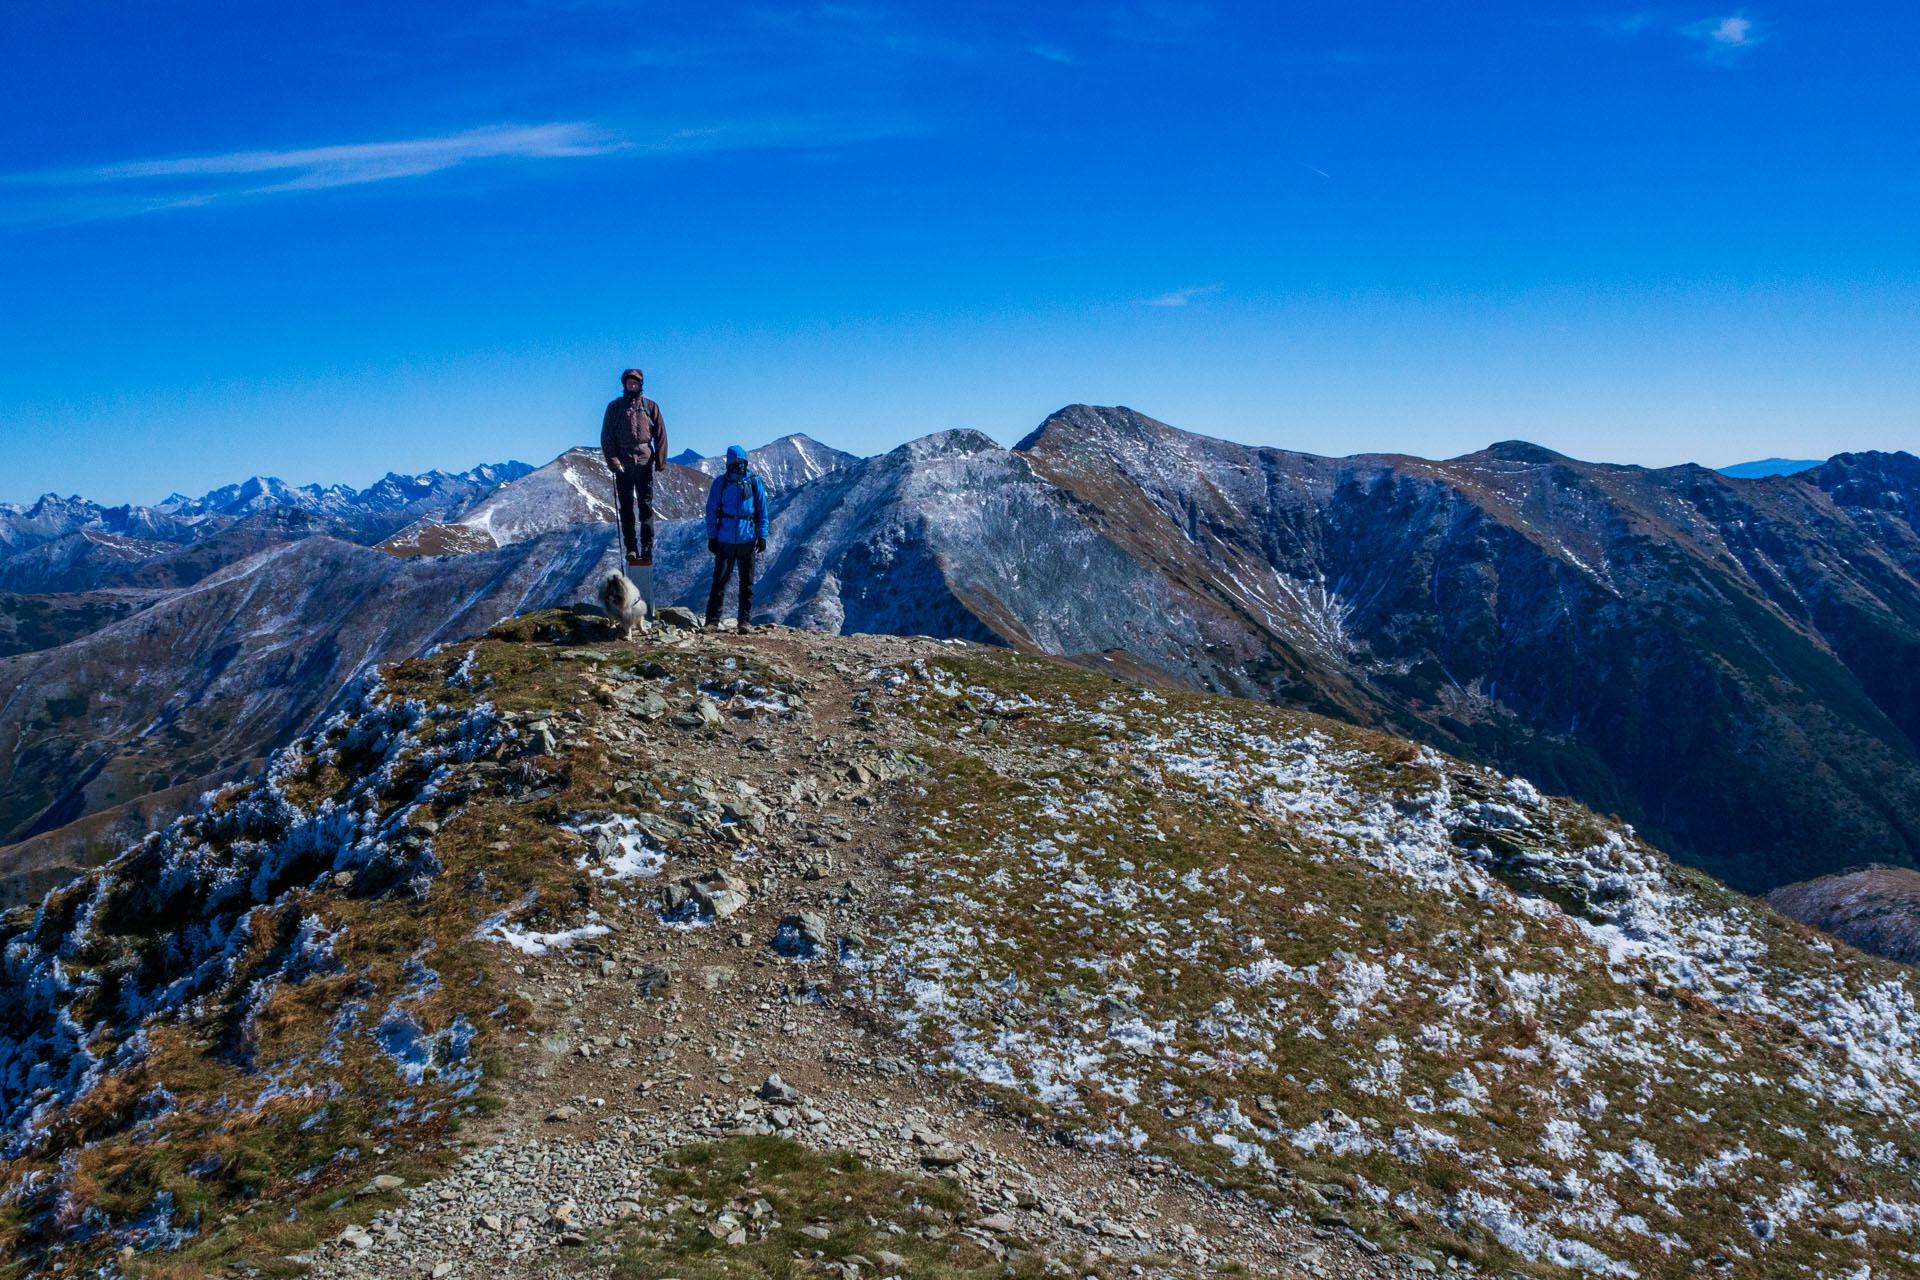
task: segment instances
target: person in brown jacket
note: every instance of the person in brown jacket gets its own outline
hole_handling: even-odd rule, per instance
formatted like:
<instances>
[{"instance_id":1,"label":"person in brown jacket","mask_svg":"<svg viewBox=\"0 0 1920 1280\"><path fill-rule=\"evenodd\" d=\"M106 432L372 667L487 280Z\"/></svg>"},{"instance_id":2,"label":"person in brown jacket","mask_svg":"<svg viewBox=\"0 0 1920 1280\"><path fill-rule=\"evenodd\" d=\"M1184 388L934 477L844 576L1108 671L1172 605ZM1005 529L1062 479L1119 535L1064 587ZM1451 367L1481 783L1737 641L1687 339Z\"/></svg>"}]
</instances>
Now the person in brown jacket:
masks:
<instances>
[{"instance_id":1,"label":"person in brown jacket","mask_svg":"<svg viewBox=\"0 0 1920 1280\"><path fill-rule=\"evenodd\" d=\"M642 394L644 379L641 369L628 369L622 373L623 395L609 403L604 414L601 441L603 456L615 480L618 510L629 565L651 566L654 537L652 496L654 473L665 468L667 444L663 420L658 404ZM637 505L640 537L636 547L634 510Z\"/></svg>"}]
</instances>

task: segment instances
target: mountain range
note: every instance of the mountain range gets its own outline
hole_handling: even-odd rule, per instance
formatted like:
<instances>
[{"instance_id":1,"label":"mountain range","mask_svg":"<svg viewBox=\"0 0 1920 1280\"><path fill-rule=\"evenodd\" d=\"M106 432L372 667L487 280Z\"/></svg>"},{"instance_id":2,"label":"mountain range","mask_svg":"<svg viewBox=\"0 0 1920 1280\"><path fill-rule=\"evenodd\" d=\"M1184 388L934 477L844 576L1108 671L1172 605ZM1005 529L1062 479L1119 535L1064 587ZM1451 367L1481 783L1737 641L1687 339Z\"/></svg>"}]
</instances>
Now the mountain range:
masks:
<instances>
[{"instance_id":1,"label":"mountain range","mask_svg":"<svg viewBox=\"0 0 1920 1280\"><path fill-rule=\"evenodd\" d=\"M1098 655L1164 682L1303 708L1403 735L1514 773L1632 823L1648 841L1752 893L1870 861L1912 866L1920 838L1920 460L1904 453L1845 453L1801 473L1746 480L1694 466L1654 469L1581 462L1517 441L1442 462L1392 454L1329 458L1194 436L1126 408L1068 407L1009 449L970 429L939 433L865 460L792 435L753 453L774 494L773 532L757 595L757 616L813 630L950 636L1056 655ZM443 478L439 496L358 511L332 491L256 483L118 516L71 499L0 511L0 644L0 677L17 689L0 713L0 840L36 840L37 885L50 876L49 834L265 754L314 721L367 667L479 629L514 610L587 598L618 559L610 480L593 450L574 449L535 471L514 464ZM703 606L708 565L698 516L715 462L681 455L658 478L657 603ZM90 533L94 549L69 560L45 548Z\"/></svg>"}]
</instances>

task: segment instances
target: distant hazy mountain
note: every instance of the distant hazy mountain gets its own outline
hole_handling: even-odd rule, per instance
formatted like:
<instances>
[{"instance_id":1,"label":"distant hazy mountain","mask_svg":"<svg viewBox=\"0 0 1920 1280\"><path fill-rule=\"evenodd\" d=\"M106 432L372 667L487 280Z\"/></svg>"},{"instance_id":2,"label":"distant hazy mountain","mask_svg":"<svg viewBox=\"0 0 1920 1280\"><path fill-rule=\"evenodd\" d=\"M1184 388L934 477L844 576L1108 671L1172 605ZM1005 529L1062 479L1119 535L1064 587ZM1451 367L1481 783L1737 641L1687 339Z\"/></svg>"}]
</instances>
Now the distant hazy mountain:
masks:
<instances>
[{"instance_id":1,"label":"distant hazy mountain","mask_svg":"<svg viewBox=\"0 0 1920 1280\"><path fill-rule=\"evenodd\" d=\"M532 470L526 463L487 464L455 475L435 470L411 477L391 473L362 491L344 485L292 487L277 479L258 477L217 489L195 500L176 493L157 505L108 507L76 496L45 495L32 504L0 504L0 558L8 559L41 546L83 535L110 558L137 559L153 553L139 544L196 542L250 516L274 510L294 510L339 521L332 528L362 541L377 541L422 516L451 514L470 505L481 495ZM71 549L51 557L68 563L102 554L70 541Z\"/></svg>"},{"instance_id":2,"label":"distant hazy mountain","mask_svg":"<svg viewBox=\"0 0 1920 1280\"><path fill-rule=\"evenodd\" d=\"M1774 457L1762 460L1752 461L1719 468L1719 473L1734 478L1760 478L1777 475L1792 475L1821 465L1821 460L1797 460Z\"/></svg>"}]
</instances>

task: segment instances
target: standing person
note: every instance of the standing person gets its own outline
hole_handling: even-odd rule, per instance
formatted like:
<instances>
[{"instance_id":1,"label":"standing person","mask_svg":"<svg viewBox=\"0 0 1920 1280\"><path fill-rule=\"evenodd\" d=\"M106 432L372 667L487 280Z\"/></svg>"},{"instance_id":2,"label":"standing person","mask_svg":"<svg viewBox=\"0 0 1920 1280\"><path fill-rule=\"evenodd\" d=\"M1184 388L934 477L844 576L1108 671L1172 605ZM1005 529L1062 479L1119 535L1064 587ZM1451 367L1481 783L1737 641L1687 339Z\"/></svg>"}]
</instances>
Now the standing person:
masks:
<instances>
[{"instance_id":1,"label":"standing person","mask_svg":"<svg viewBox=\"0 0 1920 1280\"><path fill-rule=\"evenodd\" d=\"M628 565L651 567L654 537L652 496L654 473L665 468L667 442L663 420L657 403L641 394L645 377L640 369L628 369L622 373L623 395L608 404L603 419L601 446L606 463L615 478L617 502ZM636 546L635 529L635 506L638 510L640 538Z\"/></svg>"},{"instance_id":2,"label":"standing person","mask_svg":"<svg viewBox=\"0 0 1920 1280\"><path fill-rule=\"evenodd\" d=\"M738 603L738 633L749 634L753 590L755 553L765 551L769 524L766 493L760 478L750 472L748 455L740 445L732 445L726 450L727 471L712 482L705 510L709 551L716 556L713 579L706 610L706 626L718 627L725 588L736 566L739 572Z\"/></svg>"}]
</instances>

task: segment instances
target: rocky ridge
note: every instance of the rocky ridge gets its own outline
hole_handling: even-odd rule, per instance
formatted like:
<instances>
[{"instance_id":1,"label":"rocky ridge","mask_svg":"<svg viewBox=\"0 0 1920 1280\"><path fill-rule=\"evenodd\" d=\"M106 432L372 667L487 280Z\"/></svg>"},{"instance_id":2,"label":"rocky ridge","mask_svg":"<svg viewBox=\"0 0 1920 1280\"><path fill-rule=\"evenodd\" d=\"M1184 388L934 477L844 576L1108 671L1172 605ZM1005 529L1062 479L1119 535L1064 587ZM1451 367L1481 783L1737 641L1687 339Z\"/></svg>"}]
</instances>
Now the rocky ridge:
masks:
<instances>
[{"instance_id":1,"label":"rocky ridge","mask_svg":"<svg viewBox=\"0 0 1920 1280\"><path fill-rule=\"evenodd\" d=\"M968 643L784 631L739 640L668 627L630 646L579 615L548 611L400 666L250 782L0 926L10 981L0 1012L5 1247L38 1271L105 1256L123 1269L307 1267L337 1275L779 1274L1186 1275L1233 1265L1262 1274L1729 1274L1916 1274L1916 1013L1910 973L1842 950L1666 861L1629 830L1517 781L1371 731L1243 701L1156 689ZM202 901L204 925L169 942L168 900Z\"/></svg>"}]
</instances>

